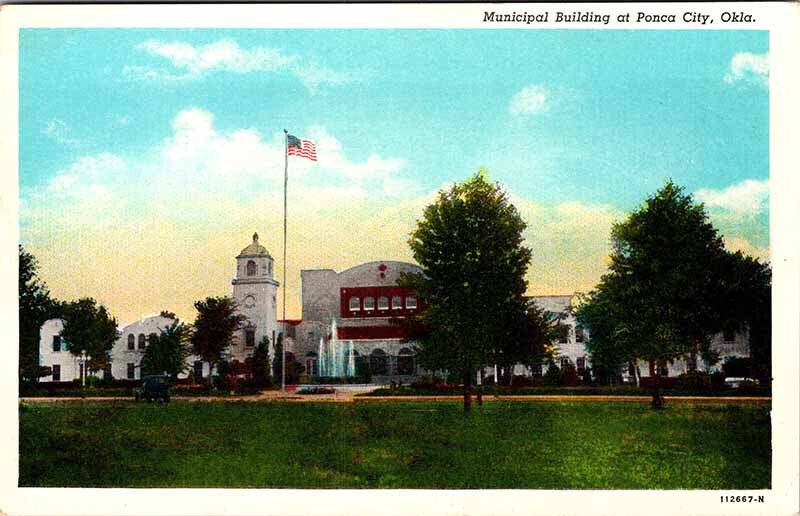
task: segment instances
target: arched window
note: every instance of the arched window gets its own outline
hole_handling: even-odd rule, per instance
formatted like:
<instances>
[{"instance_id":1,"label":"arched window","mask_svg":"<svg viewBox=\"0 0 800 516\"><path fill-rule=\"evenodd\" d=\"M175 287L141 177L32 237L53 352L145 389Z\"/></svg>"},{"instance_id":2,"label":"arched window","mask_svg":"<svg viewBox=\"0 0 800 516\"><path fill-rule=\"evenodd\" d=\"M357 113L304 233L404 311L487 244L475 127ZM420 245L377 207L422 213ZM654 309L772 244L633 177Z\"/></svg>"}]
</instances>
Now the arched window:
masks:
<instances>
[{"instance_id":1,"label":"arched window","mask_svg":"<svg viewBox=\"0 0 800 516\"><path fill-rule=\"evenodd\" d=\"M388 297L382 296L378 298L378 309L381 310L388 310L389 308L389 301Z\"/></svg>"},{"instance_id":2,"label":"arched window","mask_svg":"<svg viewBox=\"0 0 800 516\"><path fill-rule=\"evenodd\" d=\"M360 308L360 299L357 297L350 297L349 302L349 307L350 311L358 311Z\"/></svg>"},{"instance_id":3,"label":"arched window","mask_svg":"<svg viewBox=\"0 0 800 516\"><path fill-rule=\"evenodd\" d=\"M367 297L365 298L364 299L364 310L374 310L375 306L375 299L372 297Z\"/></svg>"},{"instance_id":4,"label":"arched window","mask_svg":"<svg viewBox=\"0 0 800 516\"><path fill-rule=\"evenodd\" d=\"M415 296L407 296L406 299L406 308L409 309L413 309L417 308L417 300Z\"/></svg>"},{"instance_id":5,"label":"arched window","mask_svg":"<svg viewBox=\"0 0 800 516\"><path fill-rule=\"evenodd\" d=\"M148 344L152 344L156 341L158 337L157 334L153 333L150 333L148 337Z\"/></svg>"},{"instance_id":6,"label":"arched window","mask_svg":"<svg viewBox=\"0 0 800 516\"><path fill-rule=\"evenodd\" d=\"M268 274L271 275L272 275L273 272L272 267L273 265L271 260L269 261L268 262Z\"/></svg>"},{"instance_id":7,"label":"arched window","mask_svg":"<svg viewBox=\"0 0 800 516\"><path fill-rule=\"evenodd\" d=\"M129 334L128 337L127 342L128 350L134 350L135 348L135 337L133 334Z\"/></svg>"},{"instance_id":8,"label":"arched window","mask_svg":"<svg viewBox=\"0 0 800 516\"><path fill-rule=\"evenodd\" d=\"M371 352L369 359L371 373L374 375L381 375L386 374L387 368L387 357L385 352L378 348Z\"/></svg>"},{"instance_id":9,"label":"arched window","mask_svg":"<svg viewBox=\"0 0 800 516\"><path fill-rule=\"evenodd\" d=\"M575 339L576 343L580 343L584 342L584 330L582 326L578 325L576 325L575 330Z\"/></svg>"},{"instance_id":10,"label":"arched window","mask_svg":"<svg viewBox=\"0 0 800 516\"><path fill-rule=\"evenodd\" d=\"M256 261L250 260L247 263L246 268L246 272L247 276L255 276L257 271L257 266L255 262Z\"/></svg>"},{"instance_id":11,"label":"arched window","mask_svg":"<svg viewBox=\"0 0 800 516\"><path fill-rule=\"evenodd\" d=\"M400 296L393 296L391 302L391 308L394 309L401 309L403 308L402 297Z\"/></svg>"},{"instance_id":12,"label":"arched window","mask_svg":"<svg viewBox=\"0 0 800 516\"><path fill-rule=\"evenodd\" d=\"M144 334L143 333L138 335L138 347L140 350L145 349L146 345L146 338Z\"/></svg>"},{"instance_id":13,"label":"arched window","mask_svg":"<svg viewBox=\"0 0 800 516\"><path fill-rule=\"evenodd\" d=\"M403 348L399 351L399 355L397 361L398 374L403 375L409 375L414 374L415 366L414 362L415 360L413 351L408 348Z\"/></svg>"}]
</instances>

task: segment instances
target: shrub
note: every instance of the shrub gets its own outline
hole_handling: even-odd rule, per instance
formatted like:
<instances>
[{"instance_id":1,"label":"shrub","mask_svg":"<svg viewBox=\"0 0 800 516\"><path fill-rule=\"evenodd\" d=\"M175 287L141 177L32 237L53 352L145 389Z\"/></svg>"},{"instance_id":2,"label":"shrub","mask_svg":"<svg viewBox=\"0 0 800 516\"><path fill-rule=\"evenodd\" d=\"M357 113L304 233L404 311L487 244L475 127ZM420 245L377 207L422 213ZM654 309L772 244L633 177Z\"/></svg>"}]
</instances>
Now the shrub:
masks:
<instances>
[{"instance_id":1,"label":"shrub","mask_svg":"<svg viewBox=\"0 0 800 516\"><path fill-rule=\"evenodd\" d=\"M548 368L543 377L544 384L548 386L558 386L565 385L566 382L564 373L561 368L551 364Z\"/></svg>"},{"instance_id":2,"label":"shrub","mask_svg":"<svg viewBox=\"0 0 800 516\"><path fill-rule=\"evenodd\" d=\"M679 376L677 387L682 390L699 391L712 389L712 380L710 375L704 372L694 371Z\"/></svg>"},{"instance_id":3,"label":"shrub","mask_svg":"<svg viewBox=\"0 0 800 516\"><path fill-rule=\"evenodd\" d=\"M722 365L722 371L726 377L731 377L746 378L752 376L751 360L749 358L737 357L727 357Z\"/></svg>"}]
</instances>

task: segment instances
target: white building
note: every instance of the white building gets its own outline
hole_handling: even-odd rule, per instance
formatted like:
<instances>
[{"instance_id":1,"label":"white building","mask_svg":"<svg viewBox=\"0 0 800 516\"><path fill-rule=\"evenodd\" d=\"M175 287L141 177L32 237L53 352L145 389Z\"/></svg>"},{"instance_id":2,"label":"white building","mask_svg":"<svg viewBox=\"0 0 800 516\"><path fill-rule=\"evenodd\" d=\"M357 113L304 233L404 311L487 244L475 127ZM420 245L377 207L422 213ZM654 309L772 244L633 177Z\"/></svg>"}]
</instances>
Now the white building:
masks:
<instances>
[{"instance_id":1,"label":"white building","mask_svg":"<svg viewBox=\"0 0 800 516\"><path fill-rule=\"evenodd\" d=\"M254 233L252 243L243 249L236 258L236 272L232 281L232 296L242 314L247 318L226 355L227 359L243 362L251 355L262 337L268 336L273 343L279 327L276 318L276 294L278 283L273 277L273 259L267 250L258 243L258 235ZM126 379L141 379L141 361L148 343L164 329L171 325L176 320L153 314L118 329L118 336L110 353L111 366L98 375L105 378ZM50 319L43 324L40 331L40 365L50 367L53 373L39 381L70 381L81 377L81 366L79 358L67 350L66 344L61 337L64 322L59 319ZM190 356L188 362L195 378L206 377L209 373L209 364L200 361L198 357ZM189 375L188 371L178 376L184 378Z\"/></svg>"}]
</instances>

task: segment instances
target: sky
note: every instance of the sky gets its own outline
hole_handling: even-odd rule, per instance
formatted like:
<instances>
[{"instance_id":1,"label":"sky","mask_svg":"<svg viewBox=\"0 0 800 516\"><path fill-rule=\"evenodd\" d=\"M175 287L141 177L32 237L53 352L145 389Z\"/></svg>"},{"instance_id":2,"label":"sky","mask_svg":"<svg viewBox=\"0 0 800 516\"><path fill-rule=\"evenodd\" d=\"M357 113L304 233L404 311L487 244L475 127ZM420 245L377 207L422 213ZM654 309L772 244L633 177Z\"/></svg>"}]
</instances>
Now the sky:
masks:
<instances>
[{"instance_id":1,"label":"sky","mask_svg":"<svg viewBox=\"0 0 800 516\"><path fill-rule=\"evenodd\" d=\"M289 157L287 316L300 317L300 269L343 269L371 260L413 260L406 242L425 206L434 200L437 191L486 167L490 178L501 183L527 223L526 242L534 253L528 276L530 294L565 294L592 289L607 268L610 228L671 178L704 205L728 248L769 259L769 146L768 33L764 31L463 30L241 30L25 29L20 31L20 228L22 244L39 259L40 275L57 299L97 298L122 324L167 309L188 321L194 320L193 301L212 295L230 295L236 256L256 232L275 259L277 280L282 278L283 129L316 142L318 162Z\"/></svg>"}]
</instances>

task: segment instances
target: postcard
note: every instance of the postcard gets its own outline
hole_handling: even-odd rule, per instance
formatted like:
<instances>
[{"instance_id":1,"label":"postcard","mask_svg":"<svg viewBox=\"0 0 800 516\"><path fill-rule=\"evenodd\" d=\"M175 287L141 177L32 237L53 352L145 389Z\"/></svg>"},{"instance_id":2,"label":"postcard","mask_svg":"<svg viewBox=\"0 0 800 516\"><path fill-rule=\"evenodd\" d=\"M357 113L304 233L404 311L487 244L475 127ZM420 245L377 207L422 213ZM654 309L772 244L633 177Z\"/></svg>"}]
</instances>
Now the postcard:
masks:
<instances>
[{"instance_id":1,"label":"postcard","mask_svg":"<svg viewBox=\"0 0 800 516\"><path fill-rule=\"evenodd\" d=\"M794 514L798 508L798 252L796 55L800 45L796 4L494 4L105 5L5 6L0 14L5 123L2 141L3 291L3 462L0 510L5 514L763 514Z\"/></svg>"}]
</instances>

